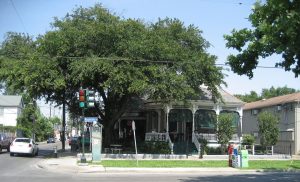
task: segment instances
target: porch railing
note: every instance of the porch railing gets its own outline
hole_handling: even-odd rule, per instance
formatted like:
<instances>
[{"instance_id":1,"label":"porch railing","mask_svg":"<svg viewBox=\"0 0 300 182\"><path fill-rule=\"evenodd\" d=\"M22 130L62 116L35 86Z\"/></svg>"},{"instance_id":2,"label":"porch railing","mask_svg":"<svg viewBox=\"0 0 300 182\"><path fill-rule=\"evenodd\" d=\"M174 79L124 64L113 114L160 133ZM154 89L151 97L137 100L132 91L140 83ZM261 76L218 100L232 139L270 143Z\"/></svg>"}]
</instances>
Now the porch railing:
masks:
<instances>
[{"instance_id":1,"label":"porch railing","mask_svg":"<svg viewBox=\"0 0 300 182\"><path fill-rule=\"evenodd\" d=\"M149 133L146 133L145 136L145 141L163 141L167 142L167 133L162 133L153 132Z\"/></svg>"},{"instance_id":2,"label":"porch railing","mask_svg":"<svg viewBox=\"0 0 300 182\"><path fill-rule=\"evenodd\" d=\"M195 145L198 151L198 155L200 156L201 150L201 146L195 133L193 131L192 136L192 141Z\"/></svg>"},{"instance_id":3,"label":"porch railing","mask_svg":"<svg viewBox=\"0 0 300 182\"><path fill-rule=\"evenodd\" d=\"M169 147L171 151L171 154L173 154L173 148L174 144L172 142L170 137L168 133L162 133L153 132L149 133L146 133L145 136L145 141L161 141L168 142Z\"/></svg>"},{"instance_id":4,"label":"porch railing","mask_svg":"<svg viewBox=\"0 0 300 182\"><path fill-rule=\"evenodd\" d=\"M208 141L209 142L217 142L217 138L216 134L206 133L195 133L195 137L199 140L200 139L204 139Z\"/></svg>"},{"instance_id":5,"label":"porch railing","mask_svg":"<svg viewBox=\"0 0 300 182\"><path fill-rule=\"evenodd\" d=\"M195 133L195 137L199 140L200 139L204 139L208 141L209 142L217 142L217 136L216 134L208 133ZM237 143L239 142L239 138L237 134L233 134L231 140L228 142L232 142Z\"/></svg>"}]
</instances>

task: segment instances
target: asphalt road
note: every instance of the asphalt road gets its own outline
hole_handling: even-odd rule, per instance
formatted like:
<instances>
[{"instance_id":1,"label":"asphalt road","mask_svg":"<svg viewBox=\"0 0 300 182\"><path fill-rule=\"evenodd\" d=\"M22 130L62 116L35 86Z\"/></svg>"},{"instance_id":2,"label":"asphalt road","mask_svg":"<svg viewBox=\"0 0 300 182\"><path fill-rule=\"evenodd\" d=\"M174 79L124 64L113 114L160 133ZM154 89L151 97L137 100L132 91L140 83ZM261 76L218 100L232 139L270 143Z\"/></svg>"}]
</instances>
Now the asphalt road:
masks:
<instances>
[{"instance_id":1,"label":"asphalt road","mask_svg":"<svg viewBox=\"0 0 300 182\"><path fill-rule=\"evenodd\" d=\"M118 182L175 182L173 181L182 182L194 182L198 181L205 182L258 182L262 181L265 182L270 181L286 182L284 181L293 182L300 182L300 173L285 173L281 172L275 173L274 172L270 173L252 172L242 171L234 174L226 173L221 173L217 171L208 173L206 172L196 174L191 172L187 173L157 173L153 174L140 172L136 173L82 173L84 174L74 173L70 174L66 173L60 173L50 172L44 169L39 168L36 164L41 160L53 153L53 147L57 145L60 147L60 143L53 144L39 144L40 151L38 157L20 156L10 157L8 153L4 150L0 155L0 182L54 182L52 181L59 182L61 181L66 182L86 182L95 181ZM64 169L56 169L62 171Z\"/></svg>"}]
</instances>

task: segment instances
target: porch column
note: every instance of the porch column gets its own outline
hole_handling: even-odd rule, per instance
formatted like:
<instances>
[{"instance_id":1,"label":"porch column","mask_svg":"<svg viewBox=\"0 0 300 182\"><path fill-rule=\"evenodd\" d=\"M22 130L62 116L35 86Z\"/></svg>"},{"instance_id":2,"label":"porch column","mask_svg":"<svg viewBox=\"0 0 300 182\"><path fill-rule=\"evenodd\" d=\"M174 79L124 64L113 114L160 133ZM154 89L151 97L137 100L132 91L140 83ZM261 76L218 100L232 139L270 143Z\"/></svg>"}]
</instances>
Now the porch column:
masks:
<instances>
[{"instance_id":1,"label":"porch column","mask_svg":"<svg viewBox=\"0 0 300 182\"><path fill-rule=\"evenodd\" d=\"M243 116L243 110L240 106L240 108L237 108L237 112L239 113L240 118L239 122L240 126L239 131L240 129L239 142L241 143L242 139L242 135L243 129L242 128L243 124L242 126Z\"/></svg>"},{"instance_id":2,"label":"porch column","mask_svg":"<svg viewBox=\"0 0 300 182\"><path fill-rule=\"evenodd\" d=\"M119 132L118 130L119 135L119 139L120 139L121 133L121 122L119 118L118 120L118 125L119 129L118 127Z\"/></svg>"},{"instance_id":3,"label":"porch column","mask_svg":"<svg viewBox=\"0 0 300 182\"><path fill-rule=\"evenodd\" d=\"M169 114L170 108L168 105L165 107L166 117L166 132L169 133Z\"/></svg>"},{"instance_id":4,"label":"porch column","mask_svg":"<svg viewBox=\"0 0 300 182\"><path fill-rule=\"evenodd\" d=\"M218 118L221 111L222 107L218 105L216 105L214 107L214 111L216 112L217 118L216 117L217 120L217 124L219 122L219 118ZM218 124L216 130L218 131Z\"/></svg>"},{"instance_id":5,"label":"porch column","mask_svg":"<svg viewBox=\"0 0 300 182\"><path fill-rule=\"evenodd\" d=\"M158 118L158 125L157 132L161 132L161 110L156 110Z\"/></svg>"},{"instance_id":6,"label":"porch column","mask_svg":"<svg viewBox=\"0 0 300 182\"><path fill-rule=\"evenodd\" d=\"M197 110L196 104L195 106L194 104L191 110L192 110L192 133L194 133L195 129L195 113Z\"/></svg>"}]
</instances>

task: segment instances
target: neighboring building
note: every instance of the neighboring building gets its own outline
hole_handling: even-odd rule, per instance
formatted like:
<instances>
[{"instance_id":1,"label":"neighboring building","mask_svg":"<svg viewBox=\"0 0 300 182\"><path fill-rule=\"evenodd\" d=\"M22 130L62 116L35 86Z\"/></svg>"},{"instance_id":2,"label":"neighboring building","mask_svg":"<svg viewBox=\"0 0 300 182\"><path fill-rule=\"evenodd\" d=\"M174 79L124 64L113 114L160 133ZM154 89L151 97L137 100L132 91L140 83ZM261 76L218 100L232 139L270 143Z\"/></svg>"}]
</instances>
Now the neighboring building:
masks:
<instances>
[{"instance_id":1,"label":"neighboring building","mask_svg":"<svg viewBox=\"0 0 300 182\"><path fill-rule=\"evenodd\" d=\"M297 93L291 94L258 101L250 103L245 104L243 113L243 134L252 134L257 138L256 142L259 143L259 135L258 128L257 117L260 112L267 111L273 113L279 118L279 129L280 131L279 140L276 146L274 146L274 153L291 154L300 154L300 103L299 105L300 99L300 92Z\"/></svg>"},{"instance_id":2,"label":"neighboring building","mask_svg":"<svg viewBox=\"0 0 300 182\"><path fill-rule=\"evenodd\" d=\"M167 141L174 154L185 153L186 149L186 146L190 146L199 152L200 148L199 139L207 139L210 146L214 146L218 145L216 135L215 133L216 129L214 124L218 115L223 112L230 112L235 114L235 119L232 124L237 128L237 133L235 134L230 142L235 143L240 143L242 120L242 107L244 103L235 97L229 94L222 89L218 89L223 99L223 102L219 101L218 103L213 102L210 92L205 88L201 87L203 92L199 98L182 102L167 103L163 104L163 103L152 102L148 100L142 102L137 110L124 114L115 126L115 134L121 139L129 139L132 137L131 124L132 120L135 120L137 141Z\"/></svg>"},{"instance_id":3,"label":"neighboring building","mask_svg":"<svg viewBox=\"0 0 300 182\"><path fill-rule=\"evenodd\" d=\"M17 124L17 118L21 113L24 106L23 101L21 96L5 95L0 95L0 124L4 125L5 126L16 126Z\"/></svg>"}]
</instances>

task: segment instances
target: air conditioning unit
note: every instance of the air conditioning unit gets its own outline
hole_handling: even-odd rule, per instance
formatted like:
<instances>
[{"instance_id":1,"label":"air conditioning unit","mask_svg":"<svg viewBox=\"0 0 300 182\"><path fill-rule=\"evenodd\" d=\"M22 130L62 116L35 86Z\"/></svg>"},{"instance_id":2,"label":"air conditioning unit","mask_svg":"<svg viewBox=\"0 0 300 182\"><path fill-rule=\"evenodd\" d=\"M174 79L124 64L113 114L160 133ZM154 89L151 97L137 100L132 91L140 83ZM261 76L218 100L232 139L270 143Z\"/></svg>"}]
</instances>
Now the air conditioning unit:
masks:
<instances>
[{"instance_id":1,"label":"air conditioning unit","mask_svg":"<svg viewBox=\"0 0 300 182\"><path fill-rule=\"evenodd\" d=\"M257 115L258 114L258 110L256 109L253 110L253 115Z\"/></svg>"},{"instance_id":2,"label":"air conditioning unit","mask_svg":"<svg viewBox=\"0 0 300 182\"><path fill-rule=\"evenodd\" d=\"M282 106L280 105L277 106L277 111L281 111L282 110Z\"/></svg>"}]
</instances>

